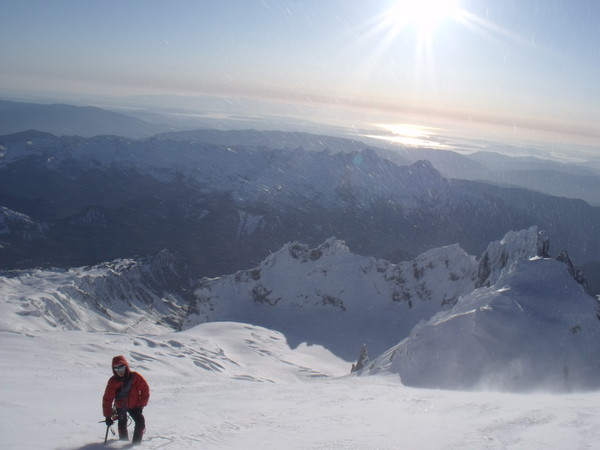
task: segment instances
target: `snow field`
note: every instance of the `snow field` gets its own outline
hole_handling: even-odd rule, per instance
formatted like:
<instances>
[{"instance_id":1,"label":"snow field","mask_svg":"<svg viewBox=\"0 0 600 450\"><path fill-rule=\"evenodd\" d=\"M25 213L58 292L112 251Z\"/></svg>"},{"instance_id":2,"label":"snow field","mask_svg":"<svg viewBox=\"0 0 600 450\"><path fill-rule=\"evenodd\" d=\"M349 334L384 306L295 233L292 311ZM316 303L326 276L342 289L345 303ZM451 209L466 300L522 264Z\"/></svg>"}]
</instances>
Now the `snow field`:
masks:
<instances>
[{"instance_id":1,"label":"snow field","mask_svg":"<svg viewBox=\"0 0 600 450\"><path fill-rule=\"evenodd\" d=\"M281 334L267 329L239 323L210 323L182 332L159 336L128 335L97 332L32 332L28 334L1 332L0 367L0 449L32 449L90 450L103 448L105 426L101 423L100 399L110 374L110 359L117 354L125 354L133 368L145 376L151 386L151 401L146 409L147 433L142 449L426 449L586 449L595 447L599 439L600 393L516 395L512 394L415 389L403 386L396 375L361 377L347 376L350 365L321 347L303 345L291 350ZM108 448L121 448L123 444L113 440Z\"/></svg>"}]
</instances>

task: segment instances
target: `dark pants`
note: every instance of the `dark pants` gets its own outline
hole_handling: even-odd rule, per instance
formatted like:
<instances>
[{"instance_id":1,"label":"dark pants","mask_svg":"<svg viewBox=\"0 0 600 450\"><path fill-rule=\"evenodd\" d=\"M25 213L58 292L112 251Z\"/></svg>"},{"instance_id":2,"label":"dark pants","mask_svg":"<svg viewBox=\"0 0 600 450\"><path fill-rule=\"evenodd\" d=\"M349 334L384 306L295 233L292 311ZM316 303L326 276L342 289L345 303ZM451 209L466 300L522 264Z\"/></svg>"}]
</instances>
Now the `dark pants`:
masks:
<instances>
[{"instance_id":1,"label":"dark pants","mask_svg":"<svg viewBox=\"0 0 600 450\"><path fill-rule=\"evenodd\" d=\"M135 424L132 442L137 443L141 442L142 438L145 428L145 419L142 413L142 408L132 408L134 409L122 410L119 411L118 425L119 439L122 440L128 440L127 419L127 414L128 412Z\"/></svg>"}]
</instances>

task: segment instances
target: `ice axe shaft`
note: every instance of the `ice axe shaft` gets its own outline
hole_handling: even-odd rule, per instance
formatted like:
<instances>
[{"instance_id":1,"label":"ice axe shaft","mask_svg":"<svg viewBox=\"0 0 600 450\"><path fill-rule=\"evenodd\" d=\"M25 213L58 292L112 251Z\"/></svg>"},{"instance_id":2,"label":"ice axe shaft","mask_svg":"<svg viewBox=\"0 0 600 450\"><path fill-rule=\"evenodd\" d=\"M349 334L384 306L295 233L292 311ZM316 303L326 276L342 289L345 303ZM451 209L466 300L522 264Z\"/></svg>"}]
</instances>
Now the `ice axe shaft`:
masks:
<instances>
[{"instance_id":1,"label":"ice axe shaft","mask_svg":"<svg viewBox=\"0 0 600 450\"><path fill-rule=\"evenodd\" d=\"M114 436L115 434L115 433L113 429L112 430L111 425L107 425L106 430L105 438L104 440L104 444L108 443L107 442L108 434L109 430L111 431ZM103 422L105 421L100 421Z\"/></svg>"}]
</instances>

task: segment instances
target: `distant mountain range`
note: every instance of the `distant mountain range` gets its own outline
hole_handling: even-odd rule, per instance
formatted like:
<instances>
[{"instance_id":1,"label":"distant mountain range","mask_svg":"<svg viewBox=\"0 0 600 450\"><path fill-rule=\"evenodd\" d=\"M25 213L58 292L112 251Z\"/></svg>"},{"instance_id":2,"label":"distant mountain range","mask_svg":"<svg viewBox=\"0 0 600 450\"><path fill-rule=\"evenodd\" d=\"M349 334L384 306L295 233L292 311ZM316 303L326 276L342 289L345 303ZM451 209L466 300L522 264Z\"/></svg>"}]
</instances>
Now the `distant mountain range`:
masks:
<instances>
[{"instance_id":1,"label":"distant mountain range","mask_svg":"<svg viewBox=\"0 0 600 450\"><path fill-rule=\"evenodd\" d=\"M446 177L451 178L489 182L501 186L526 188L534 191L567 198L582 199L595 206L600 206L600 171L592 164L568 164L529 157L511 157L492 152L479 152L463 155L454 152L435 150L419 156L429 160ZM402 152L402 156L410 156L411 152ZM409 161L414 160L414 155Z\"/></svg>"},{"instance_id":2,"label":"distant mountain range","mask_svg":"<svg viewBox=\"0 0 600 450\"><path fill-rule=\"evenodd\" d=\"M400 165L408 165L419 160L428 160L446 178L491 182L501 186L520 187L552 195L583 200L595 206L600 206L600 162L594 160L584 164L569 164L529 157L509 157L493 151L464 154L453 151L426 148L390 147L384 149L364 144L359 137L346 138L295 132L244 130L195 129L187 131L176 131L182 129L179 120L169 120L168 116L160 116L160 122L144 120L130 115L90 106L86 107L58 104L46 104L26 103L0 100L0 135L36 130L60 136L74 136L91 137L99 135L110 135L134 138L147 138L153 136L162 140L190 141L227 146L252 146L276 149L292 149L301 148L311 151L353 152L371 148L381 156Z\"/></svg>"},{"instance_id":3,"label":"distant mountain range","mask_svg":"<svg viewBox=\"0 0 600 450\"><path fill-rule=\"evenodd\" d=\"M154 124L123 114L91 106L84 107L61 104L41 104L16 102L0 100L0 134L11 134L31 130L38 130L60 136L69 136L76 135L86 137L90 137L98 135L115 135L136 138L147 137L162 131L166 131L167 127Z\"/></svg>"},{"instance_id":4,"label":"distant mountain range","mask_svg":"<svg viewBox=\"0 0 600 450\"><path fill-rule=\"evenodd\" d=\"M212 130L207 129L181 132L171 132L159 134L155 138L167 140L203 142L227 146L252 145L273 148L300 148L317 151L347 152L360 151L370 147L383 158L388 159L399 165L408 165L419 160L428 160L446 178L491 182L499 186L520 187L552 195L584 200L595 206L600 206L600 169L597 164L569 164L530 157L511 157L490 151L486 152L481 151L465 155L455 151L423 148L381 148L367 145L359 140L295 132L244 130Z\"/></svg>"},{"instance_id":5,"label":"distant mountain range","mask_svg":"<svg viewBox=\"0 0 600 450\"><path fill-rule=\"evenodd\" d=\"M568 247L575 261L583 267L593 292L599 286L592 267L600 261L600 210L581 201L555 197L518 189L502 188L480 182L447 180L428 162L420 161L401 167L369 147L362 151L340 152L345 142L336 138L328 141L322 136L300 135L303 140L313 139L313 151L287 146L280 149L238 145L229 146L186 140L166 140L160 137L139 141L113 136L59 138L34 131L0 137L0 220L1 264L4 269L50 266L66 267L95 264L121 257L149 256L165 248L180 253L197 276L216 276L252 266L290 240L316 245L333 236L346 241L352 252L397 261L410 259L431 248L458 243L468 252L478 255L496 235L540 223L549 233L558 249ZM317 145L326 145L325 150L316 152Z\"/></svg>"}]
</instances>

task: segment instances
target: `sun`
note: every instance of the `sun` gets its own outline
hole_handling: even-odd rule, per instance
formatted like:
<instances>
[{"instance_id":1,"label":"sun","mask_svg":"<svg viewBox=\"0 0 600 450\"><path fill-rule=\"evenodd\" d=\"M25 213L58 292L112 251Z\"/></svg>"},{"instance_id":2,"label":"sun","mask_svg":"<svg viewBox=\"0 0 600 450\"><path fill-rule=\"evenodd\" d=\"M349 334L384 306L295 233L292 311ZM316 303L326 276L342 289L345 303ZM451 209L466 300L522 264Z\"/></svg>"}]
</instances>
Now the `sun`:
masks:
<instances>
[{"instance_id":1,"label":"sun","mask_svg":"<svg viewBox=\"0 0 600 450\"><path fill-rule=\"evenodd\" d=\"M441 21L448 18L454 18L460 13L460 8L458 0L396 0L393 6L386 12L386 18L390 25L395 28L398 32L410 27L415 29L418 34L425 36L431 36Z\"/></svg>"}]
</instances>

